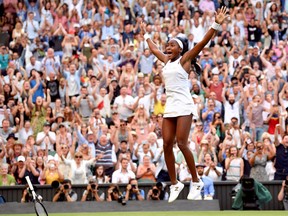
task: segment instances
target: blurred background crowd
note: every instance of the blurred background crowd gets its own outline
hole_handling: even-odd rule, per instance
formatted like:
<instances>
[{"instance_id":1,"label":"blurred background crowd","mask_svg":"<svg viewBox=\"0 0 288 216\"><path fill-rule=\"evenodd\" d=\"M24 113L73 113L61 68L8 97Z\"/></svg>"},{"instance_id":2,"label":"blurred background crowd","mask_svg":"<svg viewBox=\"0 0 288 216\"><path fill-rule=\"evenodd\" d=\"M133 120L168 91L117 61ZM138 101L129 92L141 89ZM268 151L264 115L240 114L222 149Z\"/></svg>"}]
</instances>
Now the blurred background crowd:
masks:
<instances>
[{"instance_id":1,"label":"blurred background crowd","mask_svg":"<svg viewBox=\"0 0 288 216\"><path fill-rule=\"evenodd\" d=\"M197 173L215 181L237 181L244 175L263 181L284 180L288 174L288 138L285 134L288 128L288 90L287 77L288 63L287 59L288 45L288 2L283 0L156 0L15 0L0 0L0 7L0 138L0 185L26 184L25 176L29 175L34 184L51 184L55 181L61 182L65 179L65 184L111 183L115 184L124 183L130 191L134 188L137 199L147 198L142 192L134 187L139 182L167 182L169 178L163 153L162 124L166 100L165 85L161 75L164 65L151 54L139 28L141 21L147 22L147 32L164 53L167 40L173 37L186 38L190 50L201 40L214 21L214 12L222 6L229 7L229 18L197 58L203 72L198 77L193 66L189 77L191 96L197 108L198 116L194 116L189 139L189 146L197 163ZM177 147L176 139L174 150L179 181L191 181L191 176L183 156Z\"/></svg>"}]
</instances>

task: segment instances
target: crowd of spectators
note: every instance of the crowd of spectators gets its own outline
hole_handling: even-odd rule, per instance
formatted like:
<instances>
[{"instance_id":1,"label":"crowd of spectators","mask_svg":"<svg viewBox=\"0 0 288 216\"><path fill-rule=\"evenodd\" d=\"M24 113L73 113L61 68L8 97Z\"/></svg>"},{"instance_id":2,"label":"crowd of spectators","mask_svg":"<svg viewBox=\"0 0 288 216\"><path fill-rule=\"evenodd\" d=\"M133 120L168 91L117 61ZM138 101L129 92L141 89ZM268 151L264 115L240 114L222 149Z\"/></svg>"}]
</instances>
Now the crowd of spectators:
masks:
<instances>
[{"instance_id":1,"label":"crowd of spectators","mask_svg":"<svg viewBox=\"0 0 288 216\"><path fill-rule=\"evenodd\" d=\"M76 194L68 194L72 184L88 184L82 199L106 200L131 199L152 199L155 194L152 188L147 197L138 187L138 182L156 183L170 181L163 153L162 124L166 100L165 85L161 75L164 65L151 54L138 26L143 21L147 23L147 32L164 53L166 41L173 37L186 38L190 50L201 40L214 21L214 12L221 6L229 7L229 18L196 59L203 71L198 77L193 67L189 76L190 95L197 107L198 116L194 116L189 139L189 146L201 170L202 175L214 181L238 181L243 174L259 180L284 180L288 174L288 86L288 58L288 1L272 0L182 0L1 0L0 5L0 70L0 162L1 166L0 185L26 185L25 176L29 175L34 184L51 184L55 181L64 182L68 188L61 199L62 187L53 199L75 200ZM174 150L179 181L191 181L191 176L183 156L175 144ZM92 182L99 184L113 183L106 198L100 192L96 196L91 189ZM118 183L129 185L124 193L119 193ZM162 199L168 197L163 192ZM213 197L214 191L207 195Z\"/></svg>"}]
</instances>

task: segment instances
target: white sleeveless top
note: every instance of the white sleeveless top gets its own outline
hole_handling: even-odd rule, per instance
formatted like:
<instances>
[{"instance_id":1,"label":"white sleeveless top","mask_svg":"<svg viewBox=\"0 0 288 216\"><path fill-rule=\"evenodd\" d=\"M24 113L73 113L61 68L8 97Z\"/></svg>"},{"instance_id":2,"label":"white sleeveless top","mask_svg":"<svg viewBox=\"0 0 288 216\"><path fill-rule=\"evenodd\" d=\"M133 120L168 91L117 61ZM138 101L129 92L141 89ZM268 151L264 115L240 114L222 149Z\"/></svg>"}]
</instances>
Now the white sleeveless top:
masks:
<instances>
[{"instance_id":1,"label":"white sleeveless top","mask_svg":"<svg viewBox=\"0 0 288 216\"><path fill-rule=\"evenodd\" d=\"M188 73L184 69L180 63L181 56L176 61L172 62L169 60L164 67L162 72L165 82L165 86L167 98L164 114L164 117L171 117L184 116L193 114L197 118L198 116L197 111L197 107L195 106L190 93L188 77Z\"/></svg>"}]
</instances>

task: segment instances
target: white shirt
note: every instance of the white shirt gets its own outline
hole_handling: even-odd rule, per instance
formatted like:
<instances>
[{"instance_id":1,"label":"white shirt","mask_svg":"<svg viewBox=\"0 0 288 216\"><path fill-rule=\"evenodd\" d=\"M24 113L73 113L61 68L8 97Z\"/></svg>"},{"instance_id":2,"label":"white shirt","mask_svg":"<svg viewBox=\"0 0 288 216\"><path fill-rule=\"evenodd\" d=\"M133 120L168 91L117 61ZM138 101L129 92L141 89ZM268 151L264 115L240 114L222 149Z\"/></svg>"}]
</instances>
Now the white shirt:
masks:
<instances>
[{"instance_id":1,"label":"white shirt","mask_svg":"<svg viewBox=\"0 0 288 216\"><path fill-rule=\"evenodd\" d=\"M199 43L203 38L205 34L205 27L201 25L202 21L201 17L200 19L199 17L199 23L198 27L196 27L193 20L192 19L193 24L191 30L191 32L194 36L194 43Z\"/></svg>"},{"instance_id":2,"label":"white shirt","mask_svg":"<svg viewBox=\"0 0 288 216\"><path fill-rule=\"evenodd\" d=\"M122 169L117 169L119 170L114 171L112 175L112 183L118 184L119 183L123 183L128 184L130 179L135 179L135 173L130 170L125 171L127 172L122 172Z\"/></svg>"},{"instance_id":3,"label":"white shirt","mask_svg":"<svg viewBox=\"0 0 288 216\"><path fill-rule=\"evenodd\" d=\"M236 117L239 121L240 117L240 108L239 103L237 100L233 105L233 106L230 104L228 100L224 103L225 112L224 119L224 124L228 124L231 123L231 119L232 117Z\"/></svg>"},{"instance_id":4,"label":"white shirt","mask_svg":"<svg viewBox=\"0 0 288 216\"><path fill-rule=\"evenodd\" d=\"M140 98L138 102L138 106L141 105L143 105L148 116L149 116L150 107L151 103L151 96L150 94L148 95L143 96L145 97ZM139 97L138 96L134 99L135 103Z\"/></svg>"},{"instance_id":5,"label":"white shirt","mask_svg":"<svg viewBox=\"0 0 288 216\"><path fill-rule=\"evenodd\" d=\"M221 181L221 174L219 177L216 172L217 171L211 170L210 170L208 175L206 176L210 177L213 181ZM223 169L222 167L221 167L215 167L222 175ZM209 168L208 166L204 168L204 174Z\"/></svg>"},{"instance_id":6,"label":"white shirt","mask_svg":"<svg viewBox=\"0 0 288 216\"><path fill-rule=\"evenodd\" d=\"M37 21L34 20L30 21L32 20L28 20L23 23L23 29L25 33L27 33L28 38L31 39L36 39L34 38L38 37L38 35L39 25Z\"/></svg>"},{"instance_id":7,"label":"white shirt","mask_svg":"<svg viewBox=\"0 0 288 216\"><path fill-rule=\"evenodd\" d=\"M40 143L40 148L45 150L46 148L45 139L47 139L48 139L48 150L54 151L53 145L54 144L50 142L50 140L51 139L55 141L56 141L56 134L53 132L49 131L48 134L50 138L50 139L49 138L44 136L46 136L46 134L42 131L43 132L39 132L37 135L36 142L37 142L42 139L43 139L45 137L46 138L41 142L43 143Z\"/></svg>"},{"instance_id":8,"label":"white shirt","mask_svg":"<svg viewBox=\"0 0 288 216\"><path fill-rule=\"evenodd\" d=\"M27 73L28 77L30 77L30 73L32 69L36 69L38 71L42 70L41 69L42 64L41 63L40 61L36 61L34 65L33 65L30 63L26 65L25 69Z\"/></svg>"},{"instance_id":9,"label":"white shirt","mask_svg":"<svg viewBox=\"0 0 288 216\"><path fill-rule=\"evenodd\" d=\"M124 97L123 97L120 95L115 98L114 105L118 105L118 112L120 116L120 119L124 119L125 120L133 114L133 111L130 109L126 107L127 106L132 106L134 102L133 96L127 95ZM123 105L127 105L125 106Z\"/></svg>"},{"instance_id":10,"label":"white shirt","mask_svg":"<svg viewBox=\"0 0 288 216\"><path fill-rule=\"evenodd\" d=\"M24 129L26 128L22 128L22 130L21 128L18 134L20 135L18 135L20 143L21 143L25 144L27 140L27 138L31 135L33 135L33 131L31 127L28 131L28 132Z\"/></svg>"},{"instance_id":11,"label":"white shirt","mask_svg":"<svg viewBox=\"0 0 288 216\"><path fill-rule=\"evenodd\" d=\"M48 75L49 77L50 72L55 72L53 73L57 74L57 71L60 67L60 62L59 57L54 56L56 57L52 58L45 57L42 61L42 66L46 68L47 77Z\"/></svg>"}]
</instances>

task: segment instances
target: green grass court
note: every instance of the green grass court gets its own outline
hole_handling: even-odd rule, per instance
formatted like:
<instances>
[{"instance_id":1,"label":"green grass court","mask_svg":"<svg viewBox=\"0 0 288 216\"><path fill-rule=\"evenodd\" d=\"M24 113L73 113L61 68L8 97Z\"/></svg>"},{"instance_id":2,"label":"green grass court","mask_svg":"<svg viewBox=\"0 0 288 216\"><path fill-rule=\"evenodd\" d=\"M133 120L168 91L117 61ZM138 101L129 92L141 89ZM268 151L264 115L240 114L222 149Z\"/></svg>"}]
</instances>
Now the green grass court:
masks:
<instances>
[{"instance_id":1,"label":"green grass court","mask_svg":"<svg viewBox=\"0 0 288 216\"><path fill-rule=\"evenodd\" d=\"M63 213L59 214L55 213L53 214L49 214L49 216L103 216L136 216L134 215L141 216L287 216L288 212L282 211L203 211L187 212L183 212L171 211L169 212L109 212L87 213ZM35 216L35 214L10 214L6 216Z\"/></svg>"}]
</instances>

